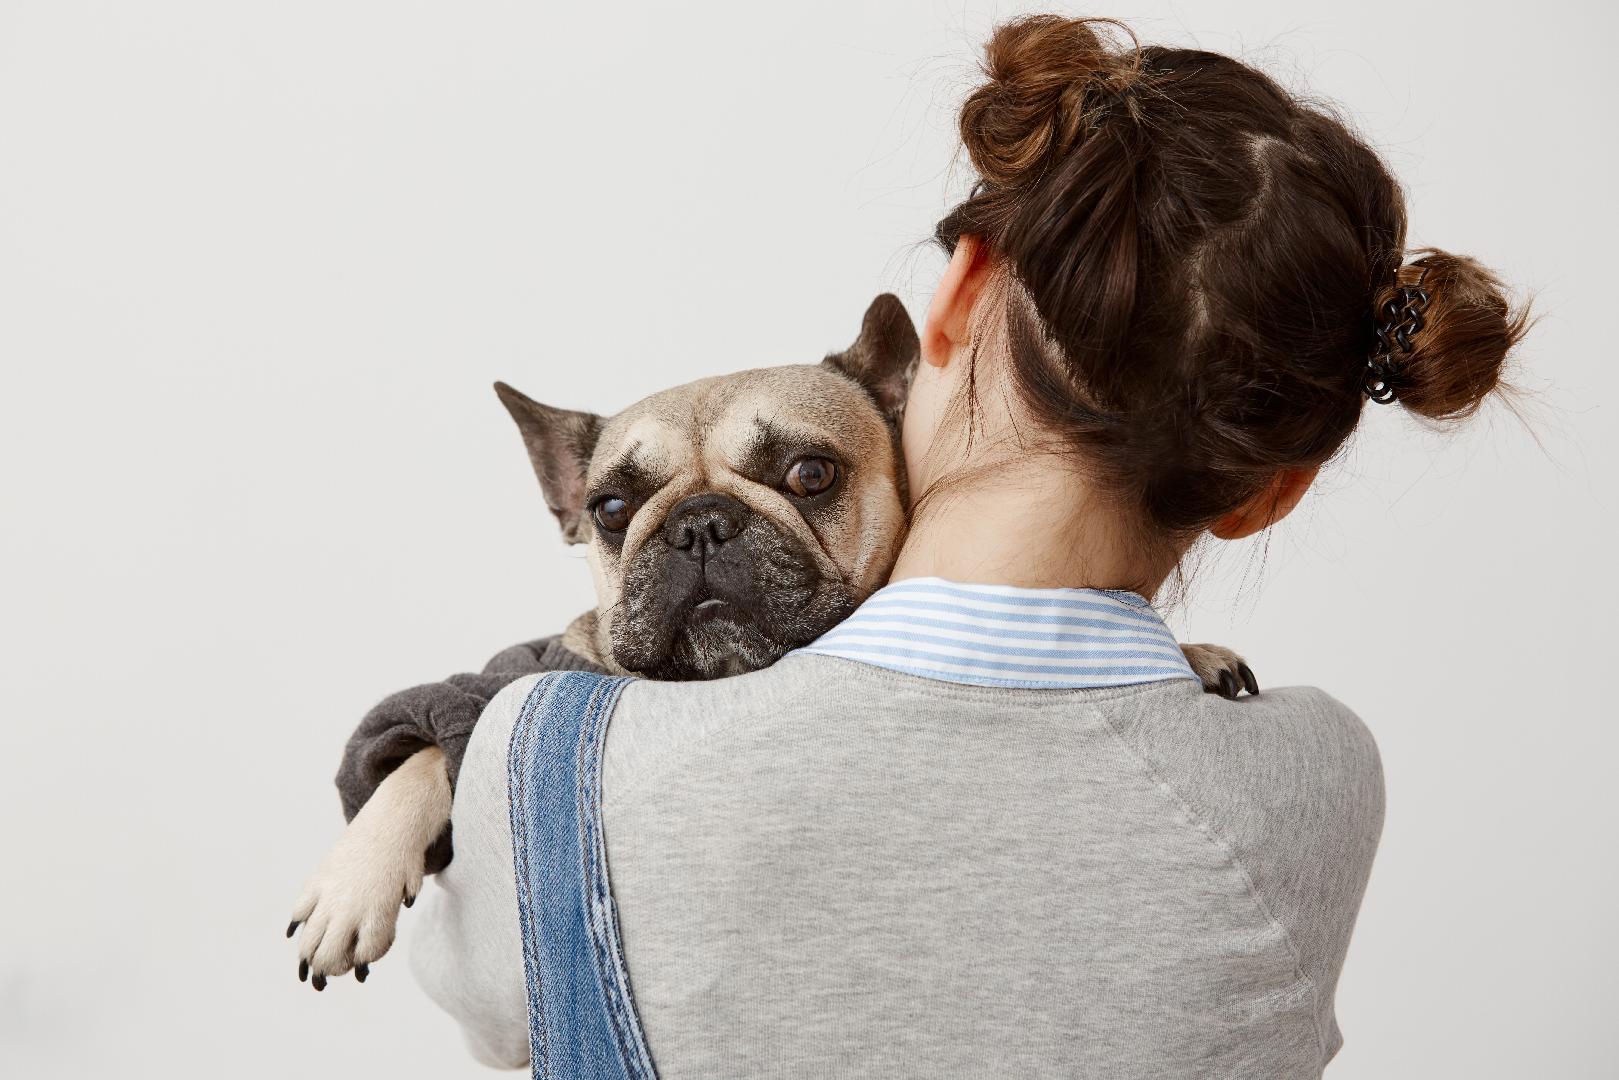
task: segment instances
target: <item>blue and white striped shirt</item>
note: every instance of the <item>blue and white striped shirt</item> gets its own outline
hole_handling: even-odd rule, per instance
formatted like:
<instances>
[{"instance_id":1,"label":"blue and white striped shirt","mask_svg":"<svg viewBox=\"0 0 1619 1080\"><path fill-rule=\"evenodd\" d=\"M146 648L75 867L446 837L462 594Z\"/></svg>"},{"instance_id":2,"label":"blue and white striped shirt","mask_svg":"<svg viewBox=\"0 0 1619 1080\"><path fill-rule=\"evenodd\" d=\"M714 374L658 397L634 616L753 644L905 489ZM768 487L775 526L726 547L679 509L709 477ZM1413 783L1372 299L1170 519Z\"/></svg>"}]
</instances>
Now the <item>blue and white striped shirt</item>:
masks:
<instances>
[{"instance_id":1,"label":"blue and white striped shirt","mask_svg":"<svg viewBox=\"0 0 1619 1080\"><path fill-rule=\"evenodd\" d=\"M874 593L847 620L801 650L848 659L914 675L951 682L1014 688L1093 688L1196 677L1164 621L1144 598L1131 592L1068 588L1045 589L954 583L938 578L913 578L892 583Z\"/></svg>"}]
</instances>

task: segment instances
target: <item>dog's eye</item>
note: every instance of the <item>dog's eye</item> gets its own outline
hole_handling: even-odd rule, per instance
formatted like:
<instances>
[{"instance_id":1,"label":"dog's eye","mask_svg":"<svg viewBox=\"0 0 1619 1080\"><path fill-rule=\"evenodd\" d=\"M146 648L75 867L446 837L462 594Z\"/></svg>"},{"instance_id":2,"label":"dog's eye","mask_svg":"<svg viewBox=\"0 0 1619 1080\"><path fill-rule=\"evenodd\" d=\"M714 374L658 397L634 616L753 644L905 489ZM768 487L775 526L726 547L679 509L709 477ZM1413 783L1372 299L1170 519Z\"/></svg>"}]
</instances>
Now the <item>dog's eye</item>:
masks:
<instances>
[{"instance_id":1,"label":"dog's eye","mask_svg":"<svg viewBox=\"0 0 1619 1080\"><path fill-rule=\"evenodd\" d=\"M785 484L792 493L801 497L809 497L824 492L832 486L837 476L837 465L829 459L817 457L807 457L798 460L790 467L785 478Z\"/></svg>"},{"instance_id":2,"label":"dog's eye","mask_svg":"<svg viewBox=\"0 0 1619 1080\"><path fill-rule=\"evenodd\" d=\"M615 496L608 496L597 501L593 509L595 520L601 528L609 532L622 532L627 528L633 515L633 509L627 501Z\"/></svg>"}]
</instances>

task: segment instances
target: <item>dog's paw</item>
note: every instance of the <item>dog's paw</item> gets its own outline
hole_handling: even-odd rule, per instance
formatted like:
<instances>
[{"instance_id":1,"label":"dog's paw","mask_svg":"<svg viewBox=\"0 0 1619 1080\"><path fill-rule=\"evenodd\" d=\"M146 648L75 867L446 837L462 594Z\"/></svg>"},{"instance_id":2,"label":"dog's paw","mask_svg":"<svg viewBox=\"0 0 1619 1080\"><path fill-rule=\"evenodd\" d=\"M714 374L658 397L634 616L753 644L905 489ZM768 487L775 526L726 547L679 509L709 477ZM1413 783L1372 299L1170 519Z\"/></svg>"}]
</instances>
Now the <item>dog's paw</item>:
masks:
<instances>
[{"instance_id":1,"label":"dog's paw","mask_svg":"<svg viewBox=\"0 0 1619 1080\"><path fill-rule=\"evenodd\" d=\"M306 886L293 911L286 935L290 938L303 926L299 942L299 977L322 991L328 978L353 969L359 982L366 980L370 963L384 955L393 942L400 905L410 906L421 889L427 849L450 822L451 792L442 750L430 746L412 755L378 785Z\"/></svg>"},{"instance_id":2,"label":"dog's paw","mask_svg":"<svg viewBox=\"0 0 1619 1080\"><path fill-rule=\"evenodd\" d=\"M1260 691L1252 669L1237 653L1221 646L1209 644L1190 644L1182 646L1182 651L1207 692L1217 693L1228 699L1236 699L1244 688L1250 695L1257 695Z\"/></svg>"},{"instance_id":3,"label":"dog's paw","mask_svg":"<svg viewBox=\"0 0 1619 1080\"><path fill-rule=\"evenodd\" d=\"M357 817L305 886L292 914L287 937L298 933L298 978L311 982L315 990L324 990L327 979L353 970L358 981L364 982L369 973L369 964L384 956L394 941L401 904L409 907L422 886L425 853L392 843Z\"/></svg>"}]
</instances>

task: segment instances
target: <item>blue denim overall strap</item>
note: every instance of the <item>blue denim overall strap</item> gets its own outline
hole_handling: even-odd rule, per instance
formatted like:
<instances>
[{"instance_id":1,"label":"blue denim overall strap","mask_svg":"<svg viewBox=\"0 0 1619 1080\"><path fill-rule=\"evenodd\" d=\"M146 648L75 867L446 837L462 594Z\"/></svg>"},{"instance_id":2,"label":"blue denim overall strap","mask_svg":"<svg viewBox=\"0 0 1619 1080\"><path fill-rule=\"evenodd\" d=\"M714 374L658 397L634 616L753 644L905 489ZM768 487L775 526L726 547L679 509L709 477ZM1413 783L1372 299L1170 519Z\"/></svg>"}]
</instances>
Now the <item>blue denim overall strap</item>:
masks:
<instances>
[{"instance_id":1,"label":"blue denim overall strap","mask_svg":"<svg viewBox=\"0 0 1619 1080\"><path fill-rule=\"evenodd\" d=\"M532 1073L535 1080L656 1080L632 999L608 877L601 814L601 764L607 721L627 679L582 672L556 672L536 681L514 726L508 751L509 807L527 989Z\"/></svg>"}]
</instances>

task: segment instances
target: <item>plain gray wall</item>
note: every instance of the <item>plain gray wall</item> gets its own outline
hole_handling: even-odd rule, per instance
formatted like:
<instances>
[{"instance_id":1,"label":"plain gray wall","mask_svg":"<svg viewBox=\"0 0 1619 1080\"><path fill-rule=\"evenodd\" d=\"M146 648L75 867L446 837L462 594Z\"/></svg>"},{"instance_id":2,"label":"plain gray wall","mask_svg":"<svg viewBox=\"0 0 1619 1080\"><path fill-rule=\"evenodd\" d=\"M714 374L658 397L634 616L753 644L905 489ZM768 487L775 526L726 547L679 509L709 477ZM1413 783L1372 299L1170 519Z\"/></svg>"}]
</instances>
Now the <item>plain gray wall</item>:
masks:
<instances>
[{"instance_id":1,"label":"plain gray wall","mask_svg":"<svg viewBox=\"0 0 1619 1080\"><path fill-rule=\"evenodd\" d=\"M502 377L549 402L611 411L661 386L746 366L813 359L850 341L873 294L894 288L920 317L943 260L921 241L968 176L952 162L954 113L989 25L1020 8L979 3L617 4L0 0L0 552L7 854L0 900L0 1073L12 1077L447 1077L479 1072L395 956L317 996L294 981L294 952L281 935L293 896L341 825L330 779L346 731L386 691L478 665L501 645L557 629L591 601L585 568L561 545L490 382ZM1409 184L1414 240L1477 255L1538 292L1542 320L1523 355L1530 428L1498 409L1448 440L1381 408L1300 512L1267 540L1216 553L1173 622L1189 637L1241 647L1267 684L1317 683L1357 708L1381 740L1390 790L1386 833L1338 1000L1346 1042L1333 1078L1612 1076L1615 942L1615 573L1614 7L1593 2L1503 6L1302 0L1136 3L1122 10L1146 36L1236 52L1345 106Z\"/></svg>"}]
</instances>

